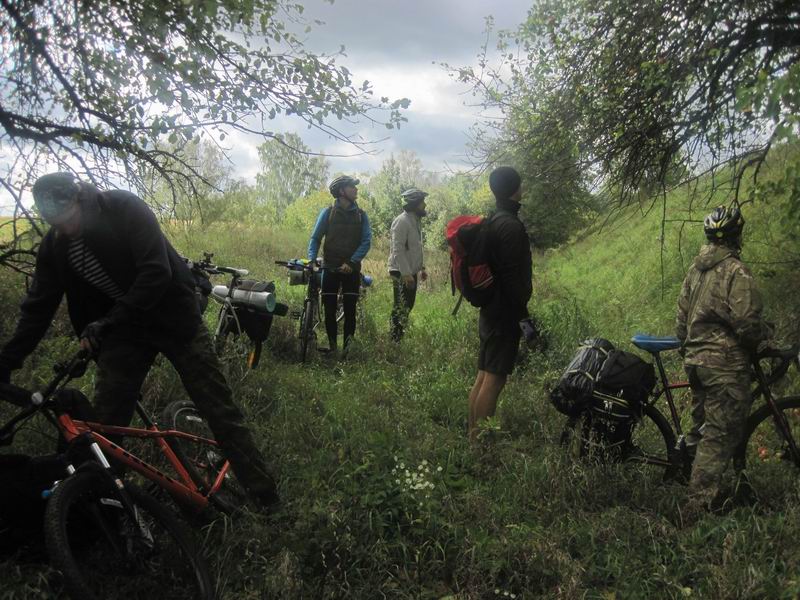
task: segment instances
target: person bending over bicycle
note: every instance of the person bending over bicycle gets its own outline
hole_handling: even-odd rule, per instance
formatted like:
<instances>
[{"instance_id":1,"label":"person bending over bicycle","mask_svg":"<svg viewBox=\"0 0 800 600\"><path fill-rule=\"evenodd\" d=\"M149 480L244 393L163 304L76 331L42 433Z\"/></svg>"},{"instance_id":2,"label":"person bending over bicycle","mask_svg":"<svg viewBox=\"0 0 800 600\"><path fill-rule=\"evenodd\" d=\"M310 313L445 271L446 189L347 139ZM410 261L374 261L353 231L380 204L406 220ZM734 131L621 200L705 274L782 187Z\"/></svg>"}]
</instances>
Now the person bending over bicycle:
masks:
<instances>
[{"instance_id":1,"label":"person bending over bicycle","mask_svg":"<svg viewBox=\"0 0 800 600\"><path fill-rule=\"evenodd\" d=\"M356 307L359 296L361 263L371 246L371 230L367 214L356 204L359 180L348 176L339 176L329 183L329 190L334 199L334 203L320 212L312 232L308 247L308 259L312 262L316 260L321 246L323 256L321 290L325 316L325 323L330 352L335 353L337 346L337 324L336 317L337 299L340 289L343 295L344 317L344 346L346 350L356 330Z\"/></svg>"},{"instance_id":2,"label":"person bending over bicycle","mask_svg":"<svg viewBox=\"0 0 800 600\"><path fill-rule=\"evenodd\" d=\"M40 177L32 187L34 202L42 218L52 226L40 243L32 286L22 303L16 331L0 352L0 381L8 383L11 371L20 367L45 334L65 293L69 316L83 348L94 352L98 367L94 403L98 422L125 427L131 421L142 384L158 353L164 354L176 369L190 397L208 423L244 487L266 508L278 503L276 483L243 420L214 353L208 331L202 321L194 291L194 280L187 266L162 233L154 214L141 199L123 190L103 191L62 171Z\"/></svg>"},{"instance_id":3,"label":"person bending over bicycle","mask_svg":"<svg viewBox=\"0 0 800 600\"><path fill-rule=\"evenodd\" d=\"M765 345L772 335L771 329L762 317L762 301L751 272L740 259L744 221L738 206L720 206L704 219L704 230L709 243L702 247L686 275L678 301L676 334L682 344L682 351L693 398L693 426L687 437L687 447L691 453L696 453L689 486L689 501L691 510L706 510L716 506L722 499L721 489L723 474L736 446L740 442L752 402L750 390L752 359L759 347Z\"/></svg>"}]
</instances>

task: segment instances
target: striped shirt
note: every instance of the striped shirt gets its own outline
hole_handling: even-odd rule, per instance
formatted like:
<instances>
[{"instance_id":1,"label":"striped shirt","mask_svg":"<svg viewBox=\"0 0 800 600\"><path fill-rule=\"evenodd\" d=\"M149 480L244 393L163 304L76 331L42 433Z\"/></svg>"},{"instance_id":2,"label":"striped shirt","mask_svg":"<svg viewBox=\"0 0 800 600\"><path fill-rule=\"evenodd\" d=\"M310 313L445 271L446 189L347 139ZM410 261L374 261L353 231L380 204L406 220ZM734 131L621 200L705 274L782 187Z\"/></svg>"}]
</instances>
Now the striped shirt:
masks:
<instances>
[{"instance_id":1,"label":"striped shirt","mask_svg":"<svg viewBox=\"0 0 800 600\"><path fill-rule=\"evenodd\" d=\"M109 276L103 268L98 259L86 245L82 237L71 239L68 248L68 262L73 271L88 283L107 296L115 300L123 296L124 292L120 288Z\"/></svg>"}]
</instances>

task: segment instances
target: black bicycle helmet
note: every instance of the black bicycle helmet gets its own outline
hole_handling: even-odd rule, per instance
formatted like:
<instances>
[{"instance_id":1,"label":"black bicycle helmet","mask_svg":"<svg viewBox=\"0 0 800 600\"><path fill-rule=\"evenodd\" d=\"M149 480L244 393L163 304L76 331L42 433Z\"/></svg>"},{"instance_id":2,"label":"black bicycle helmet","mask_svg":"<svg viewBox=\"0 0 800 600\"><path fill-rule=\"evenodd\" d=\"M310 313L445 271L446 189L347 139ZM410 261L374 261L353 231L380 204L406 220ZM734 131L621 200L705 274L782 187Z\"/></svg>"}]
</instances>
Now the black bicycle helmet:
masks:
<instances>
[{"instance_id":1,"label":"black bicycle helmet","mask_svg":"<svg viewBox=\"0 0 800 600\"><path fill-rule=\"evenodd\" d=\"M347 186L355 186L359 184L361 180L345 175L341 175L332 180L329 185L329 190L331 194L334 198L338 198L340 189Z\"/></svg>"},{"instance_id":2,"label":"black bicycle helmet","mask_svg":"<svg viewBox=\"0 0 800 600\"><path fill-rule=\"evenodd\" d=\"M741 234L745 222L738 207L734 206L729 207L719 206L712 211L704 220L704 231L708 239L712 241L718 241L735 238Z\"/></svg>"}]
</instances>

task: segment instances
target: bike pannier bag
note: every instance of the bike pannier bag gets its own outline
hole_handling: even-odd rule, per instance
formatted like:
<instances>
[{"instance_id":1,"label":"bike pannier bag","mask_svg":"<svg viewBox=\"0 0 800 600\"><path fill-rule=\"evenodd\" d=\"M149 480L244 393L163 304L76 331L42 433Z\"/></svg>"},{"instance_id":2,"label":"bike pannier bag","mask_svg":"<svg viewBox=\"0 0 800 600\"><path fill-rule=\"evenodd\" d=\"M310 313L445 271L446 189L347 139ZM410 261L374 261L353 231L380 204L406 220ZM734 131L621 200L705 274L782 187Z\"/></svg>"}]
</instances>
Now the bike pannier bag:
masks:
<instances>
[{"instance_id":1,"label":"bike pannier bag","mask_svg":"<svg viewBox=\"0 0 800 600\"><path fill-rule=\"evenodd\" d=\"M608 357L597 375L596 390L604 395L616 397L626 401L634 410L638 409L638 405L645 401L655 386L656 380L655 371L653 365L634 354L620 350L613 350Z\"/></svg>"},{"instance_id":2,"label":"bike pannier bag","mask_svg":"<svg viewBox=\"0 0 800 600\"><path fill-rule=\"evenodd\" d=\"M575 416L581 413L591 401L597 376L608 357L615 349L612 343L602 338L591 338L582 342L573 358L550 394L550 401L558 411L569 416Z\"/></svg>"}]
</instances>

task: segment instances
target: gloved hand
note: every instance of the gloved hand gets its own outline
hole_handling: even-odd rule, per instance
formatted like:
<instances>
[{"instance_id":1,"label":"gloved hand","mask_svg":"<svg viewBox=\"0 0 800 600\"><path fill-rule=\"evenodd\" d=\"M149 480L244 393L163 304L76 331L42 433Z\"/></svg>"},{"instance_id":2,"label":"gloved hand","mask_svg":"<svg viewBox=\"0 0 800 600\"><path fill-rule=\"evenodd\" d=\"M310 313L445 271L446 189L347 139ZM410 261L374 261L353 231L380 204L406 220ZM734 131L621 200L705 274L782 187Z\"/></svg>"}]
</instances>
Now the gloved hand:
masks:
<instances>
[{"instance_id":1,"label":"gloved hand","mask_svg":"<svg viewBox=\"0 0 800 600\"><path fill-rule=\"evenodd\" d=\"M540 335L536 324L531 318L527 318L520 321L519 325L526 342L531 343L537 340Z\"/></svg>"},{"instance_id":2,"label":"gloved hand","mask_svg":"<svg viewBox=\"0 0 800 600\"><path fill-rule=\"evenodd\" d=\"M105 317L88 324L80 335L80 342L82 348L96 354L99 351L103 338L111 327L111 321Z\"/></svg>"}]
</instances>

